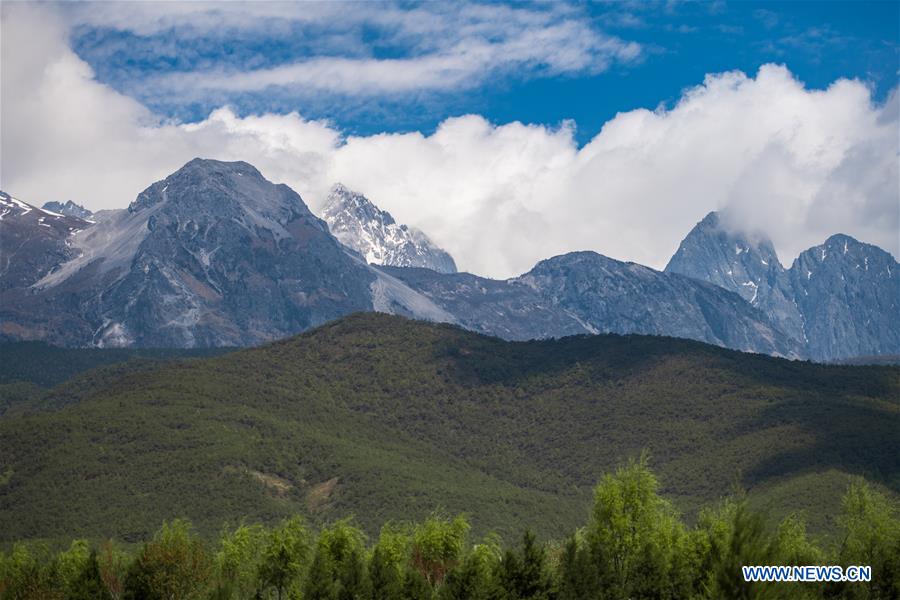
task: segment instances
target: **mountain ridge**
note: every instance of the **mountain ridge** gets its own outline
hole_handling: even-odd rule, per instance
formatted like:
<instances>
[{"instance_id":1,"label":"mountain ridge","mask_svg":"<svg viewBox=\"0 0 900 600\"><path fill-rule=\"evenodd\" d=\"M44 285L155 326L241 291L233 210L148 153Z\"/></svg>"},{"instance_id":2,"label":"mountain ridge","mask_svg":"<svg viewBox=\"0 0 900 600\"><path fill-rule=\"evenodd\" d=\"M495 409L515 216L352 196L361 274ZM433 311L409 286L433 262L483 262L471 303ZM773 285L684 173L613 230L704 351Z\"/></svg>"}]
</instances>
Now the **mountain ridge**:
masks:
<instances>
[{"instance_id":1,"label":"mountain ridge","mask_svg":"<svg viewBox=\"0 0 900 600\"><path fill-rule=\"evenodd\" d=\"M826 285L797 275L803 268L820 269L813 248L800 256L791 269L784 269L765 235L746 236L724 228L712 212L686 236L664 272L590 252L575 252L543 260L527 273L505 280L492 280L465 273L442 273L429 268L367 264L362 252L337 239L326 221L317 218L289 186L270 182L250 163L197 159L142 191L126 209L99 212L81 226L67 229L34 255L48 258L42 266L20 261L0 274L0 339L37 339L70 346L97 345L204 347L257 344L291 335L345 314L371 310L440 322L457 323L476 331L515 340L604 332L674 335L752 352L829 361L859 355L900 354L900 333L891 315L898 304L896 262L887 253L838 235L824 244L852 246L855 263L836 261L843 248L833 249L827 266L834 264L834 281ZM408 235L413 229L402 226L360 194L338 186L330 207L344 216L345 234L373 241L388 229ZM5 239L32 239L35 228L11 218L0 220ZM16 209L29 215L40 209ZM877 272L887 279L872 282Z\"/></svg>"},{"instance_id":2,"label":"mountain ridge","mask_svg":"<svg viewBox=\"0 0 900 600\"><path fill-rule=\"evenodd\" d=\"M783 332L806 346L808 355L814 359L826 361L869 355L891 355L900 353L900 322L895 317L900 311L900 278L895 275L900 267L890 254L876 246L860 242L845 234L834 234L821 244L801 252L788 270L782 266L769 239L760 233L755 240L722 224L719 213L711 212L697 224L680 244L665 270L712 283L737 293L766 312Z\"/></svg>"}]
</instances>

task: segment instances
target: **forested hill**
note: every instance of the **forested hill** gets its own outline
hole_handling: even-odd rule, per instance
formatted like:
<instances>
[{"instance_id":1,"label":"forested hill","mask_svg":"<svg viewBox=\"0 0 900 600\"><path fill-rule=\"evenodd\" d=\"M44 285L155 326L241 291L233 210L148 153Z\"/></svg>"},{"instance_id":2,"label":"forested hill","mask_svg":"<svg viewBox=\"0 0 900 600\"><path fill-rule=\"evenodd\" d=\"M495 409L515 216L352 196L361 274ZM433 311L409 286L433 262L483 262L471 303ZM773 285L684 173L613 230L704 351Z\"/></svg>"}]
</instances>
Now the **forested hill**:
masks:
<instances>
[{"instance_id":1,"label":"forested hill","mask_svg":"<svg viewBox=\"0 0 900 600\"><path fill-rule=\"evenodd\" d=\"M850 475L863 475L897 498L900 482L900 368L883 366L827 366L741 353L680 339L637 336L585 336L513 344L454 328L377 314L354 315L281 342L215 357L149 365L139 369L101 367L76 376L46 393L31 411L13 411L0 418L0 542L30 538L112 537L129 541L145 540L162 520L187 516L207 535L241 519L270 522L298 512L319 523L351 514L372 533L386 520L420 520L437 507L470 514L475 532L517 533L529 526L544 536L561 536L584 522L595 482L624 458L648 449L663 490L687 514L743 485L757 504L771 508L774 516L804 510L813 531L828 531Z\"/></svg>"}]
</instances>

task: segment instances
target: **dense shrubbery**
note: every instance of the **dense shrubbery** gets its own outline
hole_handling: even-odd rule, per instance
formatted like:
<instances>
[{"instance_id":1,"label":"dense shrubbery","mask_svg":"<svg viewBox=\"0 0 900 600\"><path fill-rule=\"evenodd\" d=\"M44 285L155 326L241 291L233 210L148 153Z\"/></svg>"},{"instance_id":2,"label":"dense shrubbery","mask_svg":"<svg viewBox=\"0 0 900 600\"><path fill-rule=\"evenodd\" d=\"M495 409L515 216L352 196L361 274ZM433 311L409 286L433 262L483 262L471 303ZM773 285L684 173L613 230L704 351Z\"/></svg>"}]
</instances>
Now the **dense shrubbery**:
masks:
<instances>
[{"instance_id":1,"label":"dense shrubbery","mask_svg":"<svg viewBox=\"0 0 900 600\"><path fill-rule=\"evenodd\" d=\"M164 524L153 538L129 556L109 542L94 550L82 539L56 555L38 546L19 544L0 556L0 597L20 599L136 599L247 598L472 600L679 598L900 598L900 521L891 502L861 481L851 486L844 498L840 538L834 547L822 547L808 538L801 519L791 516L774 529L739 496L703 512L694 527L687 527L667 500L659 496L657 480L643 461L633 462L604 477L596 487L593 510L588 524L561 542L541 543L528 531L515 546L504 550L495 535L472 544L467 519L436 514L418 525L387 524L371 546L362 531L347 519L313 533L300 517L290 518L271 530L255 524L225 530L213 546L207 545L184 520ZM803 564L871 565L874 579L870 584L748 584L743 581L740 565Z\"/></svg>"}]
</instances>

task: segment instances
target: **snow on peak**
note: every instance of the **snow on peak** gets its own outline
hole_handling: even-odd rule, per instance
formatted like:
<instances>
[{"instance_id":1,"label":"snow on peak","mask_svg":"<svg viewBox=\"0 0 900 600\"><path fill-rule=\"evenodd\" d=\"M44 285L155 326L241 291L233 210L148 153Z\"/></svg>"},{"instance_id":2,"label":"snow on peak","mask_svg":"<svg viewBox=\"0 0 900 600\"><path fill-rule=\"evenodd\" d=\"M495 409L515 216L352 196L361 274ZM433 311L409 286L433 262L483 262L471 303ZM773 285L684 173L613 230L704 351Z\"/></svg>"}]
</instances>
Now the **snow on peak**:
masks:
<instances>
[{"instance_id":1,"label":"snow on peak","mask_svg":"<svg viewBox=\"0 0 900 600\"><path fill-rule=\"evenodd\" d=\"M370 264L409 267L422 267L445 273L456 273L456 267L452 257L436 245L422 231L396 222L390 213L379 208L363 195L337 182L330 190L321 217L327 224L331 232L340 242L360 255Z\"/></svg>"}]
</instances>

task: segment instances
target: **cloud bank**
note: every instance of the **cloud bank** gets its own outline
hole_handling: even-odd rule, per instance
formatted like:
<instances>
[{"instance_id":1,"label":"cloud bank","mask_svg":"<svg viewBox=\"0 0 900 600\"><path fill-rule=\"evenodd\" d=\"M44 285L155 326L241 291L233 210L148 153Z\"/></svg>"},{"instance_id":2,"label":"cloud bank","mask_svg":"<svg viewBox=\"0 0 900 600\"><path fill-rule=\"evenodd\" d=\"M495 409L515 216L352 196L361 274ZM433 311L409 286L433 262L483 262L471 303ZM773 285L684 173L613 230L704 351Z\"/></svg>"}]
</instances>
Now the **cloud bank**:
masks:
<instances>
[{"instance_id":1,"label":"cloud bank","mask_svg":"<svg viewBox=\"0 0 900 600\"><path fill-rule=\"evenodd\" d=\"M141 190L196 156L252 162L271 180L289 184L316 210L332 182L339 181L362 192L402 222L420 227L454 256L462 270L502 278L524 272L539 260L563 252L588 249L661 269L689 229L710 210L731 208L737 226L769 232L784 263L834 232L844 232L900 255L900 199L898 189L898 93L882 105L873 104L869 88L857 81L838 80L825 90L809 90L783 66L766 65L751 77L739 72L710 74L670 109L634 110L618 114L583 148L575 144L573 122L554 128L519 123L493 124L474 114L445 120L433 134L410 133L347 137L326 122L307 120L297 113L238 117L228 106L216 110L200 123L180 124L162 120L138 102L98 82L89 66L69 48L67 22L39 8L8 4L3 7L0 188L31 202L72 199L93 209L125 207Z\"/></svg>"}]
</instances>

